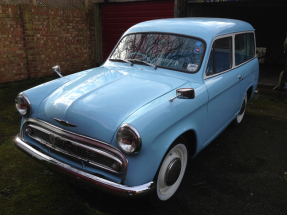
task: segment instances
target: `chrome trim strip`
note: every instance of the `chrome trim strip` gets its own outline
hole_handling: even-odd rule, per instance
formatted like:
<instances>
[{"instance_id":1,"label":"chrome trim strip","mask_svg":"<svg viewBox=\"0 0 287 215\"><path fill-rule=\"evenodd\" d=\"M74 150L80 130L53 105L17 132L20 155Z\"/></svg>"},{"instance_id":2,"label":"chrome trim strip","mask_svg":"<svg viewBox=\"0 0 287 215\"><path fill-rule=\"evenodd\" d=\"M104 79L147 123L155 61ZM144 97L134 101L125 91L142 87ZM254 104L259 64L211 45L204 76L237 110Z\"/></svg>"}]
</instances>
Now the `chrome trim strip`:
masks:
<instances>
[{"instance_id":1,"label":"chrome trim strip","mask_svg":"<svg viewBox=\"0 0 287 215\"><path fill-rule=\"evenodd\" d=\"M204 80L208 80L207 79L215 77L228 72L233 70L251 61L257 58L258 57L253 57L255 58L249 59L249 60L242 63L234 67L227 70L225 70L222 72L218 73L208 76L204 77Z\"/></svg>"},{"instance_id":2,"label":"chrome trim strip","mask_svg":"<svg viewBox=\"0 0 287 215\"><path fill-rule=\"evenodd\" d=\"M32 118L27 118L23 123L23 125L21 131L21 140L25 141L24 140L24 130L23 128L29 123L34 123L44 128L52 131L56 134L60 136L65 136L76 141L83 142L90 145L91 146L97 146L97 147L105 149L105 150L115 154L122 160L122 172L123 170L121 183L123 183L124 182L127 171L128 165L128 161L123 153L118 149L104 142L77 134L69 131L64 130L60 128L48 123L41 120L36 119Z\"/></svg>"},{"instance_id":3,"label":"chrome trim strip","mask_svg":"<svg viewBox=\"0 0 287 215\"><path fill-rule=\"evenodd\" d=\"M123 196L130 196L132 197L139 196L150 193L155 189L154 182L152 181L142 185L131 187L113 182L93 175L74 168L53 158L46 155L36 150L20 139L20 135L17 135L14 140L15 145L21 150L34 158L38 161L63 174L67 175L70 179L74 179L79 180L98 189L102 189L111 193Z\"/></svg>"},{"instance_id":4,"label":"chrome trim strip","mask_svg":"<svg viewBox=\"0 0 287 215\"><path fill-rule=\"evenodd\" d=\"M102 165L86 159L84 159L76 155L67 153L67 152L58 148L53 147L51 144L39 138L29 135L27 136L31 136L30 137L37 140L38 141L42 144L54 150L65 154L80 160L83 161L84 161L93 165L104 169L115 173L121 173L119 172ZM70 140L58 135L53 135L65 141L68 141L81 148L88 149L86 150L92 151L96 153L100 154L113 160L119 164L122 170L122 161L119 159L106 152L102 151L92 147L83 145L72 140ZM30 124L26 127L31 127L35 129L39 130L47 134L52 133L47 130L35 125L31 124Z\"/></svg>"}]
</instances>

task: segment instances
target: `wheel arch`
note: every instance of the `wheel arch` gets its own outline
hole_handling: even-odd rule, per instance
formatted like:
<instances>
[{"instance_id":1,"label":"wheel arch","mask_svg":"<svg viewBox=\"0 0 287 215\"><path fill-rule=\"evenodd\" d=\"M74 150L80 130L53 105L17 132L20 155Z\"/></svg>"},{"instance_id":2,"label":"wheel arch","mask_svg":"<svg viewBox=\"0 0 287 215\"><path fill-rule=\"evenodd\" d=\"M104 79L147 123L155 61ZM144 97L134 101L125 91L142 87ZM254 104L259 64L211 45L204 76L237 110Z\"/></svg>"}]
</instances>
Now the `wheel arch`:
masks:
<instances>
[{"instance_id":1,"label":"wheel arch","mask_svg":"<svg viewBox=\"0 0 287 215\"><path fill-rule=\"evenodd\" d=\"M250 100L252 99L254 93L253 86L250 86L247 90L247 99Z\"/></svg>"},{"instance_id":2,"label":"wheel arch","mask_svg":"<svg viewBox=\"0 0 287 215\"><path fill-rule=\"evenodd\" d=\"M185 132L180 135L179 137L181 137L181 136L185 138L187 142L188 152L188 153L191 158L195 156L197 151L197 136L195 131L193 130L189 130Z\"/></svg>"},{"instance_id":3,"label":"wheel arch","mask_svg":"<svg viewBox=\"0 0 287 215\"><path fill-rule=\"evenodd\" d=\"M188 156L191 158L192 158L196 155L197 149L197 138L195 130L191 129L179 134L174 138L170 142L167 148L167 149L163 155L159 165L158 166L156 173L154 176L154 181L156 177L162 164L164 158L169 151L172 147L174 143L175 142L182 137L185 138L185 139L187 143Z\"/></svg>"},{"instance_id":4,"label":"wheel arch","mask_svg":"<svg viewBox=\"0 0 287 215\"><path fill-rule=\"evenodd\" d=\"M174 142L178 139L182 137L187 141L187 145L188 153L189 157L193 158L197 153L198 151L198 143L197 134L195 129L190 127L189 129L184 129L183 127L180 129L176 129L172 131L168 131L167 133L170 133L169 140L165 145L166 150L165 151L162 155L162 160L166 154L170 149Z\"/></svg>"}]
</instances>

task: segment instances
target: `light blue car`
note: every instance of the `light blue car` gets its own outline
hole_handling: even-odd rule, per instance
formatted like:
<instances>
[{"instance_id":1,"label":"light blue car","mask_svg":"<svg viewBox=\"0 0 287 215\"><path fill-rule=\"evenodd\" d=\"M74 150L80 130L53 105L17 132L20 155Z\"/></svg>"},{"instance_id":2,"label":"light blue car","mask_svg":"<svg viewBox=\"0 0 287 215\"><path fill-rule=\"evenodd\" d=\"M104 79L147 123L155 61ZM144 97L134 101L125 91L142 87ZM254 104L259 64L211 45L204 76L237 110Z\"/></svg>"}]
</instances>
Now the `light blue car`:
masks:
<instances>
[{"instance_id":1,"label":"light blue car","mask_svg":"<svg viewBox=\"0 0 287 215\"><path fill-rule=\"evenodd\" d=\"M187 160L195 156L214 139L231 123L236 125L242 122L248 98L252 98L258 82L259 66L255 50L255 36L253 26L240 20L207 18L176 18L150 21L137 24L125 32L105 63L99 67L63 77L58 66L53 68L60 78L25 91L16 96L16 108L22 116L20 133L14 140L17 147L71 180L88 188L95 187L124 196L140 196L148 193L154 203L170 199L179 187L187 166Z\"/></svg>"}]
</instances>

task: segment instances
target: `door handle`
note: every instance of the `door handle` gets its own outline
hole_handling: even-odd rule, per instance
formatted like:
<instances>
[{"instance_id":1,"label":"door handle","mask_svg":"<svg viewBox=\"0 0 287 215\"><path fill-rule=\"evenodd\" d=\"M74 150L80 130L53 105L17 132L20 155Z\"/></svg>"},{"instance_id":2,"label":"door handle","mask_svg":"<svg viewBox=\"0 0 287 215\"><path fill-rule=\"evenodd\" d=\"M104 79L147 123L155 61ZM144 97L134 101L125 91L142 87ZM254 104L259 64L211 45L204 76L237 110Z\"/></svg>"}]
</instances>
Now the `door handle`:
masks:
<instances>
[{"instance_id":1,"label":"door handle","mask_svg":"<svg viewBox=\"0 0 287 215\"><path fill-rule=\"evenodd\" d=\"M238 76L239 80L243 80L243 77L240 75Z\"/></svg>"}]
</instances>

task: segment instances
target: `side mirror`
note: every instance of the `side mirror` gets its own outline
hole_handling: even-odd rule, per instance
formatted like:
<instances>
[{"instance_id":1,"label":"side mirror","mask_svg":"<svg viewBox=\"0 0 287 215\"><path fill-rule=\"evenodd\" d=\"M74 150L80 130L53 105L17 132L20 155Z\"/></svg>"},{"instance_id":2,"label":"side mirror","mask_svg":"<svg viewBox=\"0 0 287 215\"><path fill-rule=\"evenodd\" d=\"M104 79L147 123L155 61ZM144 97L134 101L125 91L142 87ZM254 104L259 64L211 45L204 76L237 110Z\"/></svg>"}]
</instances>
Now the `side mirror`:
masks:
<instances>
[{"instance_id":1,"label":"side mirror","mask_svg":"<svg viewBox=\"0 0 287 215\"><path fill-rule=\"evenodd\" d=\"M177 89L176 91L176 95L178 96L182 96L183 99L194 99L195 97L194 89L192 88L180 88L182 89Z\"/></svg>"},{"instance_id":2,"label":"side mirror","mask_svg":"<svg viewBox=\"0 0 287 215\"><path fill-rule=\"evenodd\" d=\"M52 67L52 70L61 77L63 77L61 74L60 66L56 65L57 66Z\"/></svg>"},{"instance_id":3,"label":"side mirror","mask_svg":"<svg viewBox=\"0 0 287 215\"><path fill-rule=\"evenodd\" d=\"M168 100L171 102L176 98L187 99L194 99L195 97L195 93L193 88L179 88L181 89L177 89L176 92L176 96Z\"/></svg>"}]
</instances>

